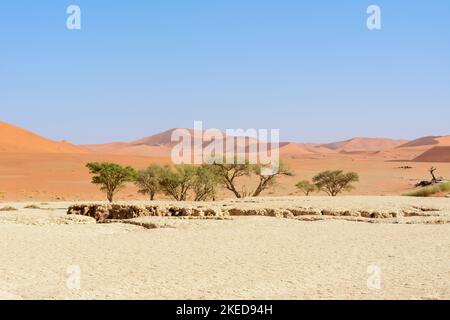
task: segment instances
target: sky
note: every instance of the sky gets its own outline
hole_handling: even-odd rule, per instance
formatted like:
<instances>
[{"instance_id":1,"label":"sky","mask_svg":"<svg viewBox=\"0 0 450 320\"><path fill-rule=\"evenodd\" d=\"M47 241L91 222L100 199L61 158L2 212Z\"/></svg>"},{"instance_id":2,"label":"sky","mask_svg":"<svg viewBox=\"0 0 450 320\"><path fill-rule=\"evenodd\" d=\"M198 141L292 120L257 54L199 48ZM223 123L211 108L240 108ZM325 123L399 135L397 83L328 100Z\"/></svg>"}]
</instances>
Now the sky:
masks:
<instances>
[{"instance_id":1,"label":"sky","mask_svg":"<svg viewBox=\"0 0 450 320\"><path fill-rule=\"evenodd\" d=\"M116 141L129 141L176 127L192 127L195 120L203 121L205 128L232 129L238 128L279 129L282 140L309 142L328 142L364 136L410 139L430 135L450 135L450 0L374 0L310 1L288 0L70 0L2 0L0 4L0 120L22 127L49 138L77 143L96 143ZM71 3L81 7L81 30L70 30L66 28L67 8ZM374 3L381 8L381 30L368 30L366 8Z\"/></svg>"}]
</instances>

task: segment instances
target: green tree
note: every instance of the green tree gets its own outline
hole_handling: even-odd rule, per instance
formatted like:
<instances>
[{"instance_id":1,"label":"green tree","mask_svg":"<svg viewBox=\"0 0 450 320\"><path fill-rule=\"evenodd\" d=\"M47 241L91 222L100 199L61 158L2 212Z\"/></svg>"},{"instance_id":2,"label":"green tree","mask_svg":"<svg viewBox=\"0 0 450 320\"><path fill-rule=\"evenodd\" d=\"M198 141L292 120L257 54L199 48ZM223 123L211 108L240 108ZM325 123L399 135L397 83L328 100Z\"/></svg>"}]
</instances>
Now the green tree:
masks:
<instances>
[{"instance_id":1,"label":"green tree","mask_svg":"<svg viewBox=\"0 0 450 320\"><path fill-rule=\"evenodd\" d=\"M150 196L150 200L154 200L155 196L161 189L160 182L161 175L162 171L161 167L157 165L152 165L147 168L138 171L137 176L135 182L136 185L139 189L139 193Z\"/></svg>"},{"instance_id":2,"label":"green tree","mask_svg":"<svg viewBox=\"0 0 450 320\"><path fill-rule=\"evenodd\" d=\"M244 196L243 193L238 191L236 181L239 177L250 176L251 171L252 167L246 160L244 163L238 163L237 159L235 159L234 163L228 164L219 163L215 162L213 165L215 166L217 175L219 176L221 184L228 190L232 192L237 198L241 198Z\"/></svg>"},{"instance_id":3,"label":"green tree","mask_svg":"<svg viewBox=\"0 0 450 320\"><path fill-rule=\"evenodd\" d=\"M262 192L275 184L277 177L283 175L288 176L292 176L293 174L281 161L276 169L268 168L259 164L254 165L249 163L248 161L242 161L240 162L235 159L234 163L228 164L214 163L218 175L223 186L234 194L238 198L242 198L248 195L254 197L258 197ZM251 176L252 174L258 176L258 184L256 188L253 192L238 191L237 182L238 178L246 176ZM245 189L245 185L243 189Z\"/></svg>"},{"instance_id":4,"label":"green tree","mask_svg":"<svg viewBox=\"0 0 450 320\"><path fill-rule=\"evenodd\" d=\"M159 182L162 191L167 195L178 201L185 201L187 198L188 192L194 184L194 180L196 175L196 169L191 165L182 164L184 165L177 165L173 167L167 166L162 169Z\"/></svg>"},{"instance_id":5,"label":"green tree","mask_svg":"<svg viewBox=\"0 0 450 320\"><path fill-rule=\"evenodd\" d=\"M260 165L256 165L252 166L252 170L254 174L258 177L259 183L252 195L253 197L257 197L265 190L271 187L276 184L277 177L282 176L294 176L291 170L281 162L280 162L276 168L268 168Z\"/></svg>"},{"instance_id":6,"label":"green tree","mask_svg":"<svg viewBox=\"0 0 450 320\"><path fill-rule=\"evenodd\" d=\"M315 176L313 179L314 184L316 185L317 189L325 192L329 195L333 197L344 191L350 191L355 188L350 184L359 181L359 177L357 173L353 172L345 173L341 170L337 170L335 171L328 171L322 172Z\"/></svg>"},{"instance_id":7,"label":"green tree","mask_svg":"<svg viewBox=\"0 0 450 320\"><path fill-rule=\"evenodd\" d=\"M310 193L316 190L316 186L309 181L305 180L302 180L296 184L296 187L302 191L305 195L305 196L309 196Z\"/></svg>"},{"instance_id":8,"label":"green tree","mask_svg":"<svg viewBox=\"0 0 450 320\"><path fill-rule=\"evenodd\" d=\"M220 178L215 167L211 165L205 164L196 168L196 172L192 187L194 194L194 201L205 201L208 199L215 199L217 188L220 182Z\"/></svg>"},{"instance_id":9,"label":"green tree","mask_svg":"<svg viewBox=\"0 0 450 320\"><path fill-rule=\"evenodd\" d=\"M133 168L128 166L124 167L117 164L111 163L99 163L95 162L93 163L89 163L85 166L90 170L90 173L94 175L91 183L101 185L101 190L106 192L108 201L113 202L114 195L120 190L124 187L126 182L130 182L134 180L136 176L136 172Z\"/></svg>"}]
</instances>

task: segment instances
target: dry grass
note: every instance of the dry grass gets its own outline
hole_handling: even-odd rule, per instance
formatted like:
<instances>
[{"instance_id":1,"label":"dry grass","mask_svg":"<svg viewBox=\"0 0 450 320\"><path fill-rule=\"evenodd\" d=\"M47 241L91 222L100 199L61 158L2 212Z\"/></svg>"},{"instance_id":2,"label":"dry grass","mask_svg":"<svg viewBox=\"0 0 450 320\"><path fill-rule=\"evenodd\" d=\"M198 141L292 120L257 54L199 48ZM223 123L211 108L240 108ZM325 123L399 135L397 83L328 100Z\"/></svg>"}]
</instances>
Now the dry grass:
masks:
<instances>
[{"instance_id":1,"label":"dry grass","mask_svg":"<svg viewBox=\"0 0 450 320\"><path fill-rule=\"evenodd\" d=\"M42 208L36 205L32 204L33 205L28 205L23 208L27 209L42 209Z\"/></svg>"},{"instance_id":2,"label":"dry grass","mask_svg":"<svg viewBox=\"0 0 450 320\"><path fill-rule=\"evenodd\" d=\"M18 209L14 207L10 206L5 206L1 208L0 207L0 211L17 211Z\"/></svg>"},{"instance_id":3,"label":"dry grass","mask_svg":"<svg viewBox=\"0 0 450 320\"><path fill-rule=\"evenodd\" d=\"M424 187L412 192L403 195L406 195L404 196L421 197L429 197L439 193L446 192L450 192L450 182L444 182L446 183L441 183L430 186Z\"/></svg>"}]
</instances>

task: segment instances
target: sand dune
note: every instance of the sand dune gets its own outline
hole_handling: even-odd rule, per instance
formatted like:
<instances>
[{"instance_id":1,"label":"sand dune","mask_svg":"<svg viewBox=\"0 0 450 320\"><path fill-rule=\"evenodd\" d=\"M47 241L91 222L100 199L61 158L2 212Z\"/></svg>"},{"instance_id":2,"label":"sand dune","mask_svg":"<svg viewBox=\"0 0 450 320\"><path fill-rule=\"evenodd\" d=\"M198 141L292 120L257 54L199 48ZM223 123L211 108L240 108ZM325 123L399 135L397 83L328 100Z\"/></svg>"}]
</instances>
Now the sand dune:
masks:
<instances>
[{"instance_id":1,"label":"sand dune","mask_svg":"<svg viewBox=\"0 0 450 320\"><path fill-rule=\"evenodd\" d=\"M170 156L170 151L173 146L171 139L172 134L175 129L171 129L162 133L140 139L130 142L117 142L101 144L81 145L79 147L92 153L103 154L135 155L142 156Z\"/></svg>"},{"instance_id":2,"label":"sand dune","mask_svg":"<svg viewBox=\"0 0 450 320\"><path fill-rule=\"evenodd\" d=\"M58 142L47 139L25 130L0 121L0 152L5 153L86 153L134 156L159 157L170 157L172 149L178 142L172 142L172 135L176 128L130 142L116 142L100 144L88 144L75 146L67 142ZM447 159L439 159L441 155L446 158L446 149L438 149L430 151L433 147L450 147L450 136L429 136L410 141L379 138L354 138L349 140L324 144L302 143L285 142L280 144L280 153L281 157L298 158L307 155L328 155L336 153L353 156L358 155L369 157L377 157L383 159L396 159L411 160L417 158L429 150L430 153L420 158L429 161L443 162ZM218 141L223 147L222 152L229 152L230 148L226 147L226 142L233 138L236 147L242 147L247 154L252 146L256 146L260 142L256 139L250 138L243 140L223 134L224 139ZM184 129L194 137L195 132L191 129ZM202 146L206 147L211 142L203 142ZM194 146L195 137L191 142ZM203 135L207 132L203 131Z\"/></svg>"},{"instance_id":3,"label":"sand dune","mask_svg":"<svg viewBox=\"0 0 450 320\"><path fill-rule=\"evenodd\" d=\"M76 153L87 153L84 151L67 142L56 142L42 137L23 129L0 121L0 152L17 153L23 152L30 153Z\"/></svg>"},{"instance_id":4,"label":"sand dune","mask_svg":"<svg viewBox=\"0 0 450 320\"><path fill-rule=\"evenodd\" d=\"M397 147L397 148L418 147L430 148L436 146L450 146L450 136L427 136L429 137L424 137L408 142Z\"/></svg>"},{"instance_id":5,"label":"sand dune","mask_svg":"<svg viewBox=\"0 0 450 320\"><path fill-rule=\"evenodd\" d=\"M447 155L448 151L445 147L450 147L450 136L431 136L427 137L424 137L408 142L397 147L389 150L384 151L382 154L385 156L406 159L414 161L439 162L446 162L449 156ZM432 150L433 148L439 148L434 150Z\"/></svg>"},{"instance_id":6,"label":"sand dune","mask_svg":"<svg viewBox=\"0 0 450 320\"><path fill-rule=\"evenodd\" d=\"M440 147L434 147L415 158L413 161L418 162L450 162L450 147L448 146L444 146Z\"/></svg>"},{"instance_id":7,"label":"sand dune","mask_svg":"<svg viewBox=\"0 0 450 320\"><path fill-rule=\"evenodd\" d=\"M57 142L46 139L25 130L0 122L0 200L24 200L29 199L44 200L67 199L73 200L87 198L95 200L103 199L105 195L90 183L91 176L85 166L87 162L98 161L113 162L138 168L143 168L153 163L166 164L172 163L170 157L173 144L170 140L173 130L127 143L119 142L100 145L83 146L83 151L68 143ZM294 177L282 177L273 189L265 191L263 195L287 195L300 194L295 185L298 181L311 178L321 171L338 169L357 172L360 176L361 180L351 194L396 195L411 191L415 183L428 178L429 161L441 163L437 166L439 176L450 177L449 151L450 137L439 137L423 138L413 143L381 151L356 151L360 148L374 149L386 146L393 142L361 138L347 143L338 143L331 148L322 145L303 143L280 143L280 156L295 173ZM129 186L118 195L118 199L141 199L134 186ZM239 188L254 189L257 180L244 178L238 184ZM224 189L219 192L220 198L233 196ZM244 141L244 146L248 149L249 145L257 141ZM413 166L408 170L398 169L403 166ZM397 161L402 160L409 161L414 159L415 163Z\"/></svg>"},{"instance_id":8,"label":"sand dune","mask_svg":"<svg viewBox=\"0 0 450 320\"><path fill-rule=\"evenodd\" d=\"M375 138L355 138L347 141L337 142L326 144L300 143L288 142L280 143L280 154L283 156L296 158L304 155L321 154L326 154L342 152L363 152L380 151L392 149L406 142L405 140L399 140ZM130 155L147 156L170 156L171 149L178 143L170 141L175 128L167 131L147 137L131 142L120 142L92 145L80 145L80 148L93 153ZM244 147L247 153L251 147L259 144L259 140L252 138L248 138L244 141L231 136L224 136L224 140L217 139L224 147L222 152L230 152L230 148L225 147L226 143L230 139L234 139L236 146ZM190 129L185 129L193 135L194 131ZM202 146L206 146L211 142L204 142Z\"/></svg>"},{"instance_id":9,"label":"sand dune","mask_svg":"<svg viewBox=\"0 0 450 320\"><path fill-rule=\"evenodd\" d=\"M404 140L397 140L381 138L365 138L357 137L349 140L320 145L321 147L333 150L338 152L345 151L343 152L366 151L381 151L394 148L407 142Z\"/></svg>"},{"instance_id":10,"label":"sand dune","mask_svg":"<svg viewBox=\"0 0 450 320\"><path fill-rule=\"evenodd\" d=\"M194 147L198 141L200 146L205 147L210 144L213 138L212 134L222 134L220 131L204 131L198 134L203 135L203 141L199 141L193 129L171 129L170 130L130 142L118 142L102 144L86 145L79 145L80 148L93 153L104 154L114 154L140 156L150 156L169 157L174 146L176 146L180 141L172 141L172 135L175 130L186 130L192 137L192 147ZM226 142L233 138L235 147L243 147L247 153L251 145L259 144L257 139L249 138L242 140L232 136L226 136L223 134L223 139L215 138L223 147L221 152L225 152L228 150Z\"/></svg>"}]
</instances>

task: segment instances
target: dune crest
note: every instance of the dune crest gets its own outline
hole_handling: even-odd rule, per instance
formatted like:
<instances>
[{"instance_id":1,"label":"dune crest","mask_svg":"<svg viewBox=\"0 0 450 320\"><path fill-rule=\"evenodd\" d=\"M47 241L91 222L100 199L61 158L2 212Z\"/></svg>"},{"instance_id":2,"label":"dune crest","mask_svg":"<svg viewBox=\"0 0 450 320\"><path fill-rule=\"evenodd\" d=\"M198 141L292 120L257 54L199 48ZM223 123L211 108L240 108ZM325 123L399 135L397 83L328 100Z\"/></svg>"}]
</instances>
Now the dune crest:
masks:
<instances>
[{"instance_id":1,"label":"dune crest","mask_svg":"<svg viewBox=\"0 0 450 320\"><path fill-rule=\"evenodd\" d=\"M58 142L47 139L24 129L14 126L4 122L0 121L0 153L73 153L78 154L87 152L65 141Z\"/></svg>"},{"instance_id":2,"label":"dune crest","mask_svg":"<svg viewBox=\"0 0 450 320\"><path fill-rule=\"evenodd\" d=\"M394 148L408 142L405 140L399 140L383 138L370 138L358 137L349 140L337 142L326 144L321 145L321 147L333 150L339 152L344 152L367 151L382 151Z\"/></svg>"}]
</instances>

